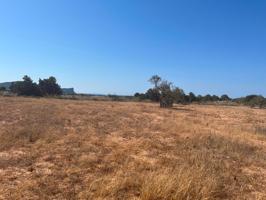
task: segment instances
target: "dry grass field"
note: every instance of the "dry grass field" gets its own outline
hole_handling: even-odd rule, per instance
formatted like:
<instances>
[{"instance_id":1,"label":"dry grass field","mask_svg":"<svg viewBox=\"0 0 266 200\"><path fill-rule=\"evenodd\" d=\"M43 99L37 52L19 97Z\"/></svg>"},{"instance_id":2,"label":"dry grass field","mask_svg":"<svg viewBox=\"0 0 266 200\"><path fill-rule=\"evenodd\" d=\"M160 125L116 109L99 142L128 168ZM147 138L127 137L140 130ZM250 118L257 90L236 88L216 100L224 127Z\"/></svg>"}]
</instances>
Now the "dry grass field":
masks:
<instances>
[{"instance_id":1,"label":"dry grass field","mask_svg":"<svg viewBox=\"0 0 266 200\"><path fill-rule=\"evenodd\" d=\"M171 109L160 109L158 104L144 103L85 101L50 99L39 99L14 97L10 98L0 97L0 199L6 200L15 199L22 200L41 199L94 199L99 200L103 199L168 200L249 199L266 199L266 110L241 107L192 105L184 106L178 105Z\"/></svg>"}]
</instances>

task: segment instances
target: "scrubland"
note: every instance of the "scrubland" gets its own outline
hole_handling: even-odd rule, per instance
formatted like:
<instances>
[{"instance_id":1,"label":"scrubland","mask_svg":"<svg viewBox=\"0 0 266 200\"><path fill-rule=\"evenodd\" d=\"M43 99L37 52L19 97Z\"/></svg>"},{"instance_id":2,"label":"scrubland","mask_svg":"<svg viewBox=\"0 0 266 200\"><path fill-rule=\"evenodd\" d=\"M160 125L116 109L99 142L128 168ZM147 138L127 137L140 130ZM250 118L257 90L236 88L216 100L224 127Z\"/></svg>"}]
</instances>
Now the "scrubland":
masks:
<instances>
[{"instance_id":1,"label":"scrubland","mask_svg":"<svg viewBox=\"0 0 266 200\"><path fill-rule=\"evenodd\" d=\"M232 106L190 105L185 106L177 105L170 109L160 109L159 105L150 103L85 101L50 99L42 99L11 97L0 97L0 199L63 199L100 199L168 200L249 199L266 199L266 110Z\"/></svg>"}]
</instances>

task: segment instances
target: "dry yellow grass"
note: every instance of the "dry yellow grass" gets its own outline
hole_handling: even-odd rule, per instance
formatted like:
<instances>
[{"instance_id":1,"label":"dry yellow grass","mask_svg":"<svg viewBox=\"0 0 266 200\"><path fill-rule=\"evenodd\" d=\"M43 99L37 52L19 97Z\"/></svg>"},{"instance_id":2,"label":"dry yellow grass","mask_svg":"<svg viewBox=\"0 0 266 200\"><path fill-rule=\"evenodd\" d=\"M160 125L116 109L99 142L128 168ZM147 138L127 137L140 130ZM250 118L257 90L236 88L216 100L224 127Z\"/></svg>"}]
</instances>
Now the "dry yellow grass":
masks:
<instances>
[{"instance_id":1,"label":"dry yellow grass","mask_svg":"<svg viewBox=\"0 0 266 200\"><path fill-rule=\"evenodd\" d=\"M195 105L183 106L176 106L172 109L160 109L157 104L144 103L85 101L21 98L8 98L0 97L0 199L99 199L172 200L243 199L266 199L266 110L253 109L244 107L206 106Z\"/></svg>"}]
</instances>

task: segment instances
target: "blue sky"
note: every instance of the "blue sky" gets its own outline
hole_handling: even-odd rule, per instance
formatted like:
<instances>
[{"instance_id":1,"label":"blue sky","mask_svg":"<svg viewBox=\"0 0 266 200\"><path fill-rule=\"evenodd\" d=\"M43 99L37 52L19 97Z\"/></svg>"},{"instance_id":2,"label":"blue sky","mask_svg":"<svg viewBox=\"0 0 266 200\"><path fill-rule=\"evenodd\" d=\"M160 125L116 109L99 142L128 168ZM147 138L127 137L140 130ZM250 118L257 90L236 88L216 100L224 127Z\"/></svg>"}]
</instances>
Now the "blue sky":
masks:
<instances>
[{"instance_id":1,"label":"blue sky","mask_svg":"<svg viewBox=\"0 0 266 200\"><path fill-rule=\"evenodd\" d=\"M56 76L63 87L74 87L78 92L91 93L132 94L136 92L144 92L149 86L148 80L151 75L157 74L173 82L187 92L191 91L197 94L205 94L209 93L220 95L226 93L234 97L256 93L266 96L266 1L262 0L134 0L0 0L0 82L17 80L27 73L36 81L39 77L44 78L51 75Z\"/></svg>"}]
</instances>

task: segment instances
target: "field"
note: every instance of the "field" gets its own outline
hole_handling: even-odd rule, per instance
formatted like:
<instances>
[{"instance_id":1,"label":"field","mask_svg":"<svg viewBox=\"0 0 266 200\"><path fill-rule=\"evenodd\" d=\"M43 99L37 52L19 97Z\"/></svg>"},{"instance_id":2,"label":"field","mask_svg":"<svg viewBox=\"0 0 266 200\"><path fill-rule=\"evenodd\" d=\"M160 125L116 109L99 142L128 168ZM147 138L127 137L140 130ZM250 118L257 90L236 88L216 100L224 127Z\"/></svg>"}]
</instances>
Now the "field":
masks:
<instances>
[{"instance_id":1,"label":"field","mask_svg":"<svg viewBox=\"0 0 266 200\"><path fill-rule=\"evenodd\" d=\"M266 199L266 110L232 106L190 105L185 106L177 105L171 109L160 109L157 104L147 103L88 101L8 97L0 97L0 199L57 199L100 199L170 200L245 199Z\"/></svg>"}]
</instances>

